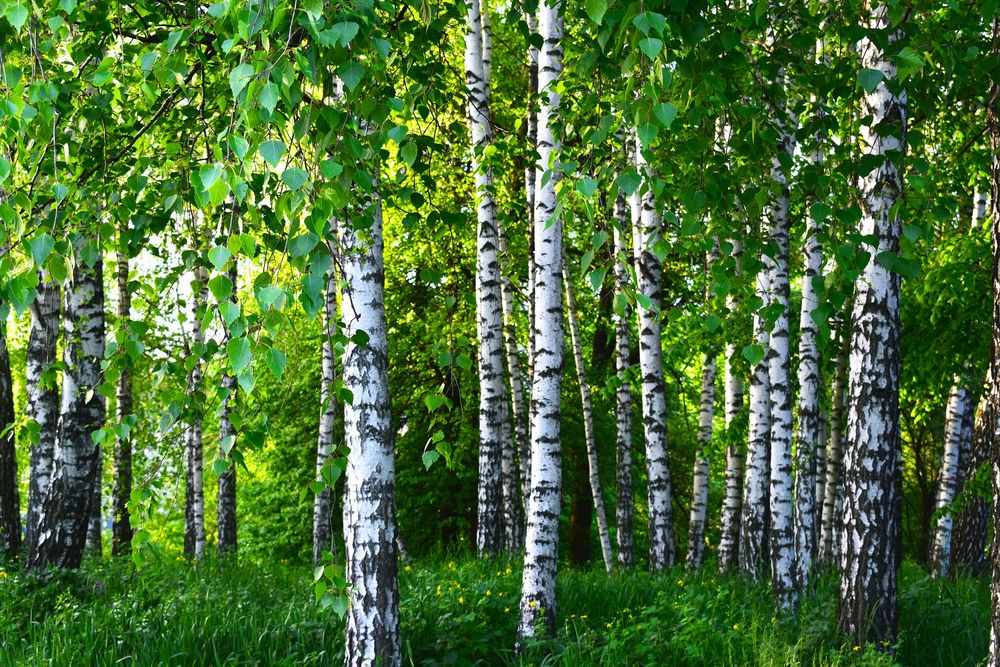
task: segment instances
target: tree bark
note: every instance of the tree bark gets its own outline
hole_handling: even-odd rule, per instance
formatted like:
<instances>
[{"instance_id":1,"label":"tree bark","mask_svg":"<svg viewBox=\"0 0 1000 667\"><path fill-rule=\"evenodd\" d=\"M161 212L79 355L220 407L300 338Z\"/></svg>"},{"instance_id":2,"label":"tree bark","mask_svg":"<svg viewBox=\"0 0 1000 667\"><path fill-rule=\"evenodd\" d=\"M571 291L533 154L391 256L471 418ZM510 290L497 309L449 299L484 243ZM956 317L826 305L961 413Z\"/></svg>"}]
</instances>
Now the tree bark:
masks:
<instances>
[{"instance_id":1,"label":"tree bark","mask_svg":"<svg viewBox=\"0 0 1000 667\"><path fill-rule=\"evenodd\" d=\"M534 636L540 624L546 634L555 635L556 586L561 488L560 396L563 365L562 284L562 221L558 210L555 187L559 177L558 164L560 145L553 133L559 117L560 98L556 85L562 73L562 48L563 26L560 1L540 3L538 25L543 44L539 54L539 91L542 97L538 116L534 227L534 334L535 342L531 400L531 490L526 525L526 549L523 572L517 645Z\"/></svg>"},{"instance_id":2,"label":"tree bark","mask_svg":"<svg viewBox=\"0 0 1000 667\"><path fill-rule=\"evenodd\" d=\"M13 397L13 386L6 338L8 306L0 302L0 554L13 559L17 557L20 547L21 530L20 515L20 504L15 446L15 417Z\"/></svg>"},{"instance_id":3,"label":"tree bark","mask_svg":"<svg viewBox=\"0 0 1000 667\"><path fill-rule=\"evenodd\" d=\"M990 80L989 97L986 107L986 119L991 151L990 174L992 221L991 227L993 260L992 272L994 305L990 365L990 374L993 380L990 396L994 410L1000 403L1000 77L993 73ZM1000 540L995 537L991 553L992 573L991 596L992 606L991 629L988 663L990 667L1000 667ZM993 413L990 425L993 496L993 517L994 535L1000 535L1000 415ZM992 23L992 56L1000 56L1000 17L994 16Z\"/></svg>"},{"instance_id":4,"label":"tree bark","mask_svg":"<svg viewBox=\"0 0 1000 667\"><path fill-rule=\"evenodd\" d=\"M745 455L742 445L735 437L736 421L743 409L744 397L744 386L742 378L737 374L735 360L737 353L736 344L729 342L725 348L725 421L727 445L726 453L725 488L720 521L720 542L718 556L718 568L720 574L724 574L736 568L739 564L740 524L742 508L743 479L745 470ZM733 240L732 254L738 263L742 250L741 242ZM736 310L736 298L731 293L726 297L728 311Z\"/></svg>"},{"instance_id":5,"label":"tree bark","mask_svg":"<svg viewBox=\"0 0 1000 667\"><path fill-rule=\"evenodd\" d=\"M362 218L343 225L340 234L342 278L342 311L344 334L350 341L345 348L342 365L344 387L353 393L353 401L344 405L345 444L349 451L346 470L344 504L345 576L354 591L346 622L346 664L350 667L366 667L378 663L387 666L401 665L402 653L399 626L398 562L395 473L388 379L388 353L384 298L384 275L381 201L373 194L357 217ZM367 346L354 341L357 332L366 332L368 339ZM358 232L365 229L363 238Z\"/></svg>"},{"instance_id":6,"label":"tree bark","mask_svg":"<svg viewBox=\"0 0 1000 667\"><path fill-rule=\"evenodd\" d=\"M27 569L43 570L49 567L76 568L80 565L86 540L99 458L99 449L91 438L92 434L104 426L106 411L104 398L97 390L102 378L101 362L104 356L105 338L103 263L99 254L92 268L79 260L74 270L73 284L66 294L64 362L62 395L57 442L54 451L54 466L51 480L42 502L38 527L28 548Z\"/></svg>"},{"instance_id":7,"label":"tree bark","mask_svg":"<svg viewBox=\"0 0 1000 667\"><path fill-rule=\"evenodd\" d=\"M629 280L626 268L628 248L626 237L628 226L625 194L619 190L614 209L615 226L613 230L615 291L616 304L614 309L616 386L615 396L616 438L616 543L619 565L623 568L632 568L634 563L633 517L632 440L631 417L631 384L629 376L630 356L629 324L630 316L625 290Z\"/></svg>"},{"instance_id":8,"label":"tree bark","mask_svg":"<svg viewBox=\"0 0 1000 667\"><path fill-rule=\"evenodd\" d=\"M976 494L966 498L966 504L956 519L953 540L952 575L980 576L987 568L987 540L990 508L987 499ZM968 461L964 466L966 471L961 492L968 493L964 486L972 480L981 466L989 461L992 438L992 425L996 418L990 403L992 388L992 381L988 379L975 414L971 449Z\"/></svg>"},{"instance_id":9,"label":"tree bark","mask_svg":"<svg viewBox=\"0 0 1000 667\"><path fill-rule=\"evenodd\" d=\"M333 341L337 329L336 274L332 268L327 278L323 318L321 375L320 396L321 405L316 460L316 481L322 485L322 489L315 494L313 506L313 563L318 564L322 563L323 551L330 550L332 527L331 502L333 491L327 481L325 470L332 457L334 445L334 428L336 416L336 400L335 393L336 371Z\"/></svg>"},{"instance_id":10,"label":"tree bark","mask_svg":"<svg viewBox=\"0 0 1000 667\"><path fill-rule=\"evenodd\" d=\"M112 494L113 501L112 554L116 556L128 553L131 548L132 531L128 506L132 488L132 449L131 432L124 438L116 438L116 445L114 455L114 482ZM131 296L128 288L129 264L125 239L121 239L122 246L118 254L117 280L118 298L118 328L128 327L131 314ZM119 424L123 423L133 414L133 396L131 370L128 366L123 368L119 376L116 388L117 420Z\"/></svg>"},{"instance_id":11,"label":"tree bark","mask_svg":"<svg viewBox=\"0 0 1000 667\"><path fill-rule=\"evenodd\" d=\"M651 572L657 572L672 566L675 560L671 482L668 459L666 392L662 356L661 309L662 305L661 264L653 249L661 237L661 219L657 212L653 191L652 174L637 137L635 144L636 165L645 182L639 201L639 220L633 219L634 258L637 277L637 292L648 299L649 306L638 306L639 336L639 357L641 373L641 395L644 435L646 448L649 552L649 567Z\"/></svg>"},{"instance_id":12,"label":"tree bark","mask_svg":"<svg viewBox=\"0 0 1000 667\"><path fill-rule=\"evenodd\" d=\"M687 568L692 571L700 570L704 559L705 543L705 529L707 513L710 459L708 453L708 448L711 442L714 410L716 363L715 354L709 353L704 356L702 371L699 416L698 449L695 459L688 547L686 562Z\"/></svg>"},{"instance_id":13,"label":"tree bark","mask_svg":"<svg viewBox=\"0 0 1000 667\"><path fill-rule=\"evenodd\" d=\"M56 362L61 300L59 284L43 274L39 278L35 302L30 306L32 321L26 353L27 419L37 424L38 438L30 449L28 501L25 541L27 545L36 543L37 529L41 515L43 501L49 487L54 464L54 454L58 433L59 391L52 366Z\"/></svg>"},{"instance_id":14,"label":"tree bark","mask_svg":"<svg viewBox=\"0 0 1000 667\"><path fill-rule=\"evenodd\" d=\"M238 546L237 531L237 499L236 495L237 475L236 467L238 450L236 444L238 434L232 419L232 414L236 408L238 389L237 377L227 367L223 372L221 383L223 398L219 420L219 442L218 457L227 461L228 465L218 478L217 495L217 529L218 533L217 548L219 556L235 555ZM234 286L233 291L237 295L238 271L236 259L232 259L229 272L229 278ZM230 335L227 331L226 338L227 343Z\"/></svg>"},{"instance_id":15,"label":"tree bark","mask_svg":"<svg viewBox=\"0 0 1000 667\"><path fill-rule=\"evenodd\" d=\"M208 298L207 273L204 266L198 265L195 269L195 280L192 285L192 295L193 305L190 353L195 359L187 378L188 396L196 397L193 402L194 418L189 426L185 446L185 528L184 553L186 558L200 561L204 556L206 540L203 464L204 458L202 410L198 399L204 396L201 386L203 375L202 360L205 344L202 322Z\"/></svg>"},{"instance_id":16,"label":"tree bark","mask_svg":"<svg viewBox=\"0 0 1000 667\"><path fill-rule=\"evenodd\" d=\"M613 568L613 556L607 518L599 476L598 457L591 397L582 351L582 345L575 299L566 263L564 258L562 275L565 287L566 303L572 348L581 399L588 466L588 479L596 518L604 565L607 571L611 572Z\"/></svg>"},{"instance_id":17,"label":"tree bark","mask_svg":"<svg viewBox=\"0 0 1000 667\"><path fill-rule=\"evenodd\" d=\"M970 406L969 394L964 378L956 375L948 397L945 423L944 444L938 481L938 489L935 512L938 516L935 527L931 558L931 576L936 577L946 576L950 570L953 522L949 505L954 501L957 491L961 451L963 447L963 423Z\"/></svg>"},{"instance_id":18,"label":"tree bark","mask_svg":"<svg viewBox=\"0 0 1000 667\"><path fill-rule=\"evenodd\" d=\"M502 304L500 284L499 244L491 167L484 162L486 149L493 143L488 87L484 71L482 26L479 0L466 0L465 68L477 209L477 266L476 275L477 333L479 341L478 365L480 388L479 423L479 463L477 509L477 551L481 557L498 554L503 548L505 509L502 473L505 444L502 433L504 408L506 397L503 374L502 329Z\"/></svg>"},{"instance_id":19,"label":"tree bark","mask_svg":"<svg viewBox=\"0 0 1000 667\"><path fill-rule=\"evenodd\" d=\"M867 36L859 42L862 66L882 73L883 80L862 98L860 116L872 120L861 128L862 149L867 155L881 156L885 161L859 181L862 216L859 233L878 239L871 249L872 259L856 280L852 318L846 444L844 455L844 536L842 546L840 596L840 628L858 644L872 642L879 651L892 651L898 628L897 582L900 527L898 511L901 475L899 420L899 278L876 259L883 253L898 253L901 224L894 209L903 188L901 158L905 150L906 91L900 84L892 58ZM870 4L867 25L871 32L889 34L890 46L901 36L899 29L891 26L886 5Z\"/></svg>"},{"instance_id":20,"label":"tree bark","mask_svg":"<svg viewBox=\"0 0 1000 667\"><path fill-rule=\"evenodd\" d=\"M839 350L832 389L832 407L829 445L827 451L822 517L822 528L819 547L819 559L822 566L839 568L840 560L840 548L842 530L843 476L843 444L842 439L844 420L846 379L850 340L848 323L844 322L840 327Z\"/></svg>"}]
</instances>

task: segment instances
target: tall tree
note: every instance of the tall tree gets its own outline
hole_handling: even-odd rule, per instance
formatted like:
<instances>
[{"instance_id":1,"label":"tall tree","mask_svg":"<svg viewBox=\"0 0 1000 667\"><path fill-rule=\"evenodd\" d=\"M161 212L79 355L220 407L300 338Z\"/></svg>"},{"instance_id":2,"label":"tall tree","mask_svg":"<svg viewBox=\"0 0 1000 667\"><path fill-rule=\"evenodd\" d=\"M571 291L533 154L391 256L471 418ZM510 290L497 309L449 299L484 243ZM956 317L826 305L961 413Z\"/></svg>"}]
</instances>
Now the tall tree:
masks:
<instances>
[{"instance_id":1,"label":"tall tree","mask_svg":"<svg viewBox=\"0 0 1000 667\"><path fill-rule=\"evenodd\" d=\"M709 480L709 459L708 450L712 437L712 425L714 410L716 363L715 354L707 353L703 360L699 409L698 448L695 461L688 546L686 561L687 568L693 571L700 570L704 559L705 543L705 529L707 513Z\"/></svg>"},{"instance_id":2,"label":"tall tree","mask_svg":"<svg viewBox=\"0 0 1000 667\"><path fill-rule=\"evenodd\" d=\"M563 24L560 0L544 0L539 5L538 28L542 39L538 67L538 89L541 99L538 115L536 148L538 155L535 190L533 271L534 275L534 354L531 397L531 487L526 526L526 548L523 570L518 637L519 643L533 636L539 623L543 623L548 634L555 634L556 591L561 483L560 398L563 362L562 285L562 222L555 189L559 176L559 153L561 144L553 132L559 123L560 96L557 88L563 67Z\"/></svg>"},{"instance_id":3,"label":"tall tree","mask_svg":"<svg viewBox=\"0 0 1000 667\"><path fill-rule=\"evenodd\" d=\"M486 159L487 149L493 142L492 122L489 107L488 85L484 71L482 17L479 0L466 0L465 68L475 181L477 220L477 264L476 273L477 333L479 341L478 362L480 389L479 424L479 463L477 511L477 550L482 557L498 553L502 549L504 520L503 509L502 460L505 444L502 436L504 408L507 399L503 373L502 302L500 283L499 243L493 187L492 169Z\"/></svg>"},{"instance_id":4,"label":"tall tree","mask_svg":"<svg viewBox=\"0 0 1000 667\"><path fill-rule=\"evenodd\" d=\"M611 573L613 567L613 557L610 536L599 474L597 445L594 430L594 417L591 396L584 363L581 338L576 303L567 265L564 257L562 275L565 287L566 304L570 333L571 344L581 398L588 467L588 479L592 496L603 560L606 570Z\"/></svg>"},{"instance_id":5,"label":"tall tree","mask_svg":"<svg viewBox=\"0 0 1000 667\"><path fill-rule=\"evenodd\" d=\"M17 555L20 547L21 530L17 464L15 448L15 417L13 397L13 387L6 333L8 306L0 301L0 553L14 559Z\"/></svg>"},{"instance_id":6,"label":"tall tree","mask_svg":"<svg viewBox=\"0 0 1000 667\"><path fill-rule=\"evenodd\" d=\"M899 277L873 258L856 279L850 345L846 445L844 453L844 536L841 559L840 626L857 644L871 642L880 650L890 650L895 640L898 623L897 589L899 520L897 506L900 500L899 371ZM889 6L875 2L867 4L867 35L859 41L862 68L882 74L876 86L865 86L859 116L867 121L861 125L861 143L864 154L882 159L880 164L858 182L862 216L859 233L875 239L869 250L872 258L885 253L898 254L901 225L896 207L903 185L901 159L905 150L906 92L899 79L892 55L903 33L890 19Z\"/></svg>"},{"instance_id":7,"label":"tall tree","mask_svg":"<svg viewBox=\"0 0 1000 667\"><path fill-rule=\"evenodd\" d=\"M220 557L229 554L235 554L238 545L237 532L237 470L236 472L238 450L236 444L238 434L233 418L236 407L238 388L238 381L236 376L228 367L223 370L221 382L222 400L219 416L219 439L218 458L227 462L225 469L221 471L218 477L217 496L217 549ZM237 260L233 257L228 272L228 278L234 286L233 293L237 294L238 274ZM231 332L227 329L225 337L226 347L233 340Z\"/></svg>"},{"instance_id":8,"label":"tall tree","mask_svg":"<svg viewBox=\"0 0 1000 667\"><path fill-rule=\"evenodd\" d=\"M28 388L27 415L29 422L37 426L37 435L30 449L28 500L26 520L25 543L29 545L35 543L37 527L41 516L43 500L48 490L54 465L54 454L58 432L59 392L53 365L56 361L61 301L60 286L46 274L40 272L35 301L30 308L32 321L26 353L26 384Z\"/></svg>"},{"instance_id":9,"label":"tall tree","mask_svg":"<svg viewBox=\"0 0 1000 667\"><path fill-rule=\"evenodd\" d=\"M980 576L986 569L989 508L988 500L964 486L961 492L966 493L966 502L955 521L953 544L952 573ZM968 460L963 466L966 472L963 479L963 484L967 485L976 475L980 467L987 463L990 459L993 426L995 418L993 408L990 404L992 388L992 379L988 376L977 408L975 412L971 449Z\"/></svg>"},{"instance_id":10,"label":"tall tree","mask_svg":"<svg viewBox=\"0 0 1000 667\"><path fill-rule=\"evenodd\" d=\"M132 443L130 433L126 432L125 436L116 438L116 444L114 454L114 481L112 495L113 522L112 527L112 554L117 556L128 552L131 546L132 532L128 506L132 488ZM118 325L120 329L130 327L131 311L131 295L129 289L129 266L127 241L121 237L118 255L117 278L118 302L117 307ZM117 420L120 424L125 423L133 413L133 395L131 369L127 366L121 370L116 386Z\"/></svg>"},{"instance_id":11,"label":"tall tree","mask_svg":"<svg viewBox=\"0 0 1000 667\"><path fill-rule=\"evenodd\" d=\"M953 521L950 505L956 496L964 435L963 423L971 407L970 398L965 379L959 375L955 376L947 401L944 438L944 449L942 454L935 511L939 515L936 523L931 558L931 573L933 577L946 576L950 570Z\"/></svg>"},{"instance_id":12,"label":"tall tree","mask_svg":"<svg viewBox=\"0 0 1000 667\"><path fill-rule=\"evenodd\" d=\"M389 394L387 329L385 316L382 211L377 189L364 196L354 217L341 225L340 242L342 281L342 313L344 334L349 341L344 350L342 366L344 388L352 392L353 400L344 405L345 444L349 452L345 471L344 498L345 577L353 592L353 600L346 617L346 664L350 667L366 667L373 664L400 665L402 657L399 623L399 606L395 468ZM367 334L367 345L358 342L359 336Z\"/></svg>"},{"instance_id":13,"label":"tall tree","mask_svg":"<svg viewBox=\"0 0 1000 667\"><path fill-rule=\"evenodd\" d=\"M744 398L744 387L742 378L737 374L736 361L737 348L733 342L727 342L725 349L725 390L725 422L727 446L726 451L725 486L720 523L720 541L718 553L718 570L723 574L736 568L739 562L740 531L742 507L742 494L745 463L745 456L742 443L737 440L736 422L743 408ZM732 240L732 256L738 261L742 253L742 243ZM736 305L736 297L730 293L726 298L728 310L733 310Z\"/></svg>"},{"instance_id":14,"label":"tall tree","mask_svg":"<svg viewBox=\"0 0 1000 667\"><path fill-rule=\"evenodd\" d=\"M203 466L204 460L203 426L201 402L196 397L192 410L192 420L188 427L185 445L185 516L184 553L186 558L200 560L204 557L206 540ZM205 339L202 327L208 298L207 271L203 265L196 264L192 286L192 311L189 353L193 361L186 380L189 397L203 396L202 380L203 376L202 356L205 350Z\"/></svg>"},{"instance_id":15,"label":"tall tree","mask_svg":"<svg viewBox=\"0 0 1000 667\"><path fill-rule=\"evenodd\" d=\"M654 572L671 567L675 561L671 481L668 460L666 391L662 355L662 324L660 319L662 303L661 262L654 250L662 235L662 221L657 211L653 190L653 173L644 155L641 142L637 136L635 142L636 165L645 182L640 196L638 220L633 212L633 245L638 291L648 303L638 307L639 349L643 427L646 450L649 552L649 569Z\"/></svg>"},{"instance_id":16,"label":"tall tree","mask_svg":"<svg viewBox=\"0 0 1000 667\"><path fill-rule=\"evenodd\" d=\"M832 409L829 442L827 450L824 493L822 511L822 527L819 546L819 562L825 567L839 568L842 527L843 485L843 433L845 405L845 395L850 342L848 322L844 321L839 328L838 349L839 349L831 394Z\"/></svg>"},{"instance_id":17,"label":"tall tree","mask_svg":"<svg viewBox=\"0 0 1000 667\"><path fill-rule=\"evenodd\" d=\"M323 486L315 496L313 506L313 532L312 551L314 564L322 563L323 551L330 549L332 528L331 505L333 490L329 483L328 466L332 457L334 446L334 428L336 416L336 400L335 391L336 373L334 347L334 339L337 327L336 273L332 267L327 277L324 303L323 318L320 398L321 407L316 458L316 481Z\"/></svg>"},{"instance_id":18,"label":"tall tree","mask_svg":"<svg viewBox=\"0 0 1000 667\"><path fill-rule=\"evenodd\" d=\"M105 399L98 390L102 377L101 363L105 349L103 263L99 250L81 239L76 239L78 261L73 274L73 283L66 292L64 362L62 401L52 477L42 503L38 526L28 547L27 569L43 570L49 567L79 568L85 545L100 451L91 435L103 427L106 414Z\"/></svg>"},{"instance_id":19,"label":"tall tree","mask_svg":"<svg viewBox=\"0 0 1000 667\"><path fill-rule=\"evenodd\" d=\"M620 189L615 201L613 237L614 250L615 304L613 315L615 327L615 356L616 378L615 401L616 436L616 543L619 565L623 568L631 568L634 564L633 519L632 437L631 394L629 372L630 365L629 308L625 290L629 280L626 265L628 254L628 246L626 238L628 228L627 207L624 193Z\"/></svg>"},{"instance_id":20,"label":"tall tree","mask_svg":"<svg viewBox=\"0 0 1000 667\"><path fill-rule=\"evenodd\" d=\"M986 111L986 122L991 152L990 171L991 203L992 215L991 232L993 261L992 266L993 305L991 353L990 359L991 397L993 407L1000 405L1000 78L994 69L991 75ZM991 598L992 604L992 616L988 664L992 667L1000 667L1000 541L995 537L991 554L992 570ZM1000 535L1000 433L997 425L1000 415L993 414L991 455L993 494L993 519L994 535ZM992 57L1000 57L1000 17L994 16L992 23Z\"/></svg>"}]
</instances>

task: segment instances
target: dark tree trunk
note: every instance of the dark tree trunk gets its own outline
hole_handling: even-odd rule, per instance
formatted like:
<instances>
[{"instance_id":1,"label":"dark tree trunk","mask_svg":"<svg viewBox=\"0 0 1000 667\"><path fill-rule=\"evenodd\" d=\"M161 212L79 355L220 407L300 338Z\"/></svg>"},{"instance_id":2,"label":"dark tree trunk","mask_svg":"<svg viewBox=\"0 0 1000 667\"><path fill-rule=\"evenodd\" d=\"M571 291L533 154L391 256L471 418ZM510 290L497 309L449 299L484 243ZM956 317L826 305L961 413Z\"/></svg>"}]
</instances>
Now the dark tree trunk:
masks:
<instances>
[{"instance_id":1,"label":"dark tree trunk","mask_svg":"<svg viewBox=\"0 0 1000 667\"><path fill-rule=\"evenodd\" d=\"M222 388L225 396L220 417L220 449L219 454L220 458L227 458L229 464L218 480L217 510L218 550L219 555L235 554L237 547L236 468L238 450L236 446L237 433L232 421L231 416L236 404L238 385L236 376L227 371L222 377ZM235 258L230 267L229 277L235 287L237 283L237 268Z\"/></svg>"},{"instance_id":2,"label":"dark tree trunk","mask_svg":"<svg viewBox=\"0 0 1000 667\"><path fill-rule=\"evenodd\" d=\"M19 551L21 533L19 495L15 448L13 389L6 339L6 305L0 302L0 372L0 553L15 559Z\"/></svg>"},{"instance_id":3,"label":"dark tree trunk","mask_svg":"<svg viewBox=\"0 0 1000 667\"><path fill-rule=\"evenodd\" d=\"M112 536L112 554L116 556L130 552L132 533L128 505L132 488L132 444L130 431L125 437L117 439L114 457L113 515ZM129 266L126 241L121 239L122 247L119 251L117 277L119 327L128 327L131 313L131 297L128 287ZM117 415L119 423L124 423L133 413L133 400L131 368L127 366L121 370L116 389L117 407Z\"/></svg>"}]
</instances>

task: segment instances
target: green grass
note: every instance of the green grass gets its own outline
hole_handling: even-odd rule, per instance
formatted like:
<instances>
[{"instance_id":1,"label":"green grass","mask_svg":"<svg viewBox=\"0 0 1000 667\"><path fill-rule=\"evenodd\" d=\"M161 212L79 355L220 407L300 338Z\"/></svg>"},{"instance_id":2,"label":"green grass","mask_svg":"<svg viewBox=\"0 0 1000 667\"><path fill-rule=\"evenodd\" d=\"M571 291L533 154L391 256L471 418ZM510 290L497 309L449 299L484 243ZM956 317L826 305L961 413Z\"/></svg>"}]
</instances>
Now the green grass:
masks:
<instances>
[{"instance_id":1,"label":"green grass","mask_svg":"<svg viewBox=\"0 0 1000 667\"><path fill-rule=\"evenodd\" d=\"M819 582L817 594L806 599L796 616L776 616L767 587L748 585L737 578L687 574L679 569L655 578L641 571L609 576L600 570L564 570L559 579L559 633L556 639L530 646L520 657L512 653L520 579L517 564L465 560L418 562L400 571L405 665L888 665L894 662L869 650L844 645L836 632L836 582L829 578ZM103 563L45 581L0 571L0 665L189 665L328 665L342 662L342 622L313 604L310 569L270 565L206 563L196 568L180 561L155 559L138 572L124 563ZM906 565L901 577L901 636L895 660L904 665L977 665L987 653L989 597L985 581L932 582L916 566Z\"/></svg>"}]
</instances>

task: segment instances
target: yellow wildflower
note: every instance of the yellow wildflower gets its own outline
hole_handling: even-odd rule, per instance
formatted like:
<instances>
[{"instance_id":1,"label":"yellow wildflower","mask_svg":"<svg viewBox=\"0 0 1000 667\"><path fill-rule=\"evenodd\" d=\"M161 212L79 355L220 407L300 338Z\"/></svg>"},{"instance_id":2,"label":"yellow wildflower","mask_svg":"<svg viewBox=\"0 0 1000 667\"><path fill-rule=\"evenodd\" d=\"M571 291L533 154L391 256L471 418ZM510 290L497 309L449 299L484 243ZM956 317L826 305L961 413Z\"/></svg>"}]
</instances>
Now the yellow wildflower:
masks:
<instances>
[{"instance_id":1,"label":"yellow wildflower","mask_svg":"<svg viewBox=\"0 0 1000 667\"><path fill-rule=\"evenodd\" d=\"M485 593L487 597L492 596L492 594L491 590L487 589L487 590Z\"/></svg>"},{"instance_id":2,"label":"yellow wildflower","mask_svg":"<svg viewBox=\"0 0 1000 667\"><path fill-rule=\"evenodd\" d=\"M412 570L412 567L408 564L404 566L404 571L408 572Z\"/></svg>"},{"instance_id":3,"label":"yellow wildflower","mask_svg":"<svg viewBox=\"0 0 1000 667\"><path fill-rule=\"evenodd\" d=\"M464 597L460 596L458 599L459 604L464 604Z\"/></svg>"},{"instance_id":4,"label":"yellow wildflower","mask_svg":"<svg viewBox=\"0 0 1000 667\"><path fill-rule=\"evenodd\" d=\"M859 645L855 645L854 647L853 645L853 651L859 651L860 647Z\"/></svg>"},{"instance_id":5,"label":"yellow wildflower","mask_svg":"<svg viewBox=\"0 0 1000 667\"><path fill-rule=\"evenodd\" d=\"M436 596L440 597L442 594L441 587L439 584L436 589Z\"/></svg>"},{"instance_id":6,"label":"yellow wildflower","mask_svg":"<svg viewBox=\"0 0 1000 667\"><path fill-rule=\"evenodd\" d=\"M535 608L537 605L537 601L533 600L530 600L529 603L529 608Z\"/></svg>"},{"instance_id":7,"label":"yellow wildflower","mask_svg":"<svg viewBox=\"0 0 1000 667\"><path fill-rule=\"evenodd\" d=\"M733 625L733 629L734 631L738 631L740 626L739 625L738 623Z\"/></svg>"},{"instance_id":8,"label":"yellow wildflower","mask_svg":"<svg viewBox=\"0 0 1000 667\"><path fill-rule=\"evenodd\" d=\"M510 607L505 607L504 609L504 613L509 613L510 611Z\"/></svg>"}]
</instances>

